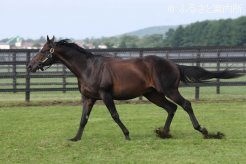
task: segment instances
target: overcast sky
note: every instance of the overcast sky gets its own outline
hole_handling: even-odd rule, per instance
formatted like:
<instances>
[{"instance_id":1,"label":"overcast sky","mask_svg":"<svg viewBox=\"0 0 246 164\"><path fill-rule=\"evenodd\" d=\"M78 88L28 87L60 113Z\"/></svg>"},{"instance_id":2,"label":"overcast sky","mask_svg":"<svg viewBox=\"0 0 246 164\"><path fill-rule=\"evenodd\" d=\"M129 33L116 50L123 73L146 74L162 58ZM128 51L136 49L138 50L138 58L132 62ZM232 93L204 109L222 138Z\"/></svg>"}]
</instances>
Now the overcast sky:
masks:
<instances>
[{"instance_id":1,"label":"overcast sky","mask_svg":"<svg viewBox=\"0 0 246 164\"><path fill-rule=\"evenodd\" d=\"M23 37L36 39L41 36L54 35L57 37L73 38L78 39L89 37L93 37L112 36L152 26L154 26L188 24L193 22L211 19L216 19L235 18L246 15L246 0L199 0L201 1L193 0L186 1L176 0L177 1L171 0L1 0L0 5L0 39L18 35Z\"/></svg>"}]
</instances>

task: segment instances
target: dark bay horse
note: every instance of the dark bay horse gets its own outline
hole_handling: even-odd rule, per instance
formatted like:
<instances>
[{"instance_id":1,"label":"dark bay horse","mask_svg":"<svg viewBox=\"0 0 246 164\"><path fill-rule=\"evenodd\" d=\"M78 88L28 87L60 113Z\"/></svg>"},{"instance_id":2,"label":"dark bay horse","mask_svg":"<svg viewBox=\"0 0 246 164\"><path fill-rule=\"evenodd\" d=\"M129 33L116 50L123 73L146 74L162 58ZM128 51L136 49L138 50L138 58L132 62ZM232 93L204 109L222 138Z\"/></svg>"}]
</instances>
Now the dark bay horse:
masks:
<instances>
[{"instance_id":1,"label":"dark bay horse","mask_svg":"<svg viewBox=\"0 0 246 164\"><path fill-rule=\"evenodd\" d=\"M206 80L214 78L228 79L237 77L242 75L235 71L230 71L210 72L200 67L190 66L183 66L176 64L169 60L155 56L147 56L142 58L124 59L95 55L73 43L71 43L67 40L63 40L56 42L54 40L54 36L51 40L47 35L47 41L43 47L31 61L28 65L28 71L35 72L39 69L43 70L44 66L49 66L59 61L68 67L78 79L78 86L83 99L83 110L79 128L76 135L70 141L76 141L80 140L94 103L98 100L102 100L105 104L114 120L119 126L123 132L126 139L130 139L128 130L122 122L118 114L113 100L125 100L134 98L139 96L143 96L156 105L166 110L168 115L163 128L155 130L161 138L167 138L171 137L169 130L178 104L188 113L195 130L199 131L205 138L223 138L223 133L212 134L208 133L207 129L200 126L200 125L194 114L190 101L189 101L182 97L178 90L180 81L187 83L208 81Z\"/></svg>"}]
</instances>

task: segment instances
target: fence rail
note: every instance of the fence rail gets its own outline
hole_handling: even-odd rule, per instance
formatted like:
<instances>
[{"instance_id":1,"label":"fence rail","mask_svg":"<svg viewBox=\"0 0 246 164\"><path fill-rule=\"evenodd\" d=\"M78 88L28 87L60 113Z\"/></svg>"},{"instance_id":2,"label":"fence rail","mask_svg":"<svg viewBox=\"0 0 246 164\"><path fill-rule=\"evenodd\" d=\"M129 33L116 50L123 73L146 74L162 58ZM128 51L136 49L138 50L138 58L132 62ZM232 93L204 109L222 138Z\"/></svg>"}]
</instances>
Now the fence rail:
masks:
<instances>
[{"instance_id":1,"label":"fence rail","mask_svg":"<svg viewBox=\"0 0 246 164\"><path fill-rule=\"evenodd\" d=\"M0 48L0 92L21 92L25 93L25 100L30 102L30 94L33 92L60 91L64 92L77 90L77 84L76 79L70 71L62 65L58 63L53 66L45 72L38 72L34 74L27 72L26 65L37 52L38 50L19 49L1 50ZM209 70L219 71L227 68L239 70L243 73L246 73L246 47L192 47L188 48L152 48L144 49L140 48L128 49L90 49L90 51L96 54L102 54L112 56L125 58L140 57L151 55L155 55L170 59L179 64L200 66ZM200 93L200 87L209 86L215 86L218 94L220 93L220 86L246 86L246 82L237 80L226 82L219 80L211 83L202 83L204 84L197 83L185 85L181 84L182 87L195 87L195 99L199 99Z\"/></svg>"}]
</instances>

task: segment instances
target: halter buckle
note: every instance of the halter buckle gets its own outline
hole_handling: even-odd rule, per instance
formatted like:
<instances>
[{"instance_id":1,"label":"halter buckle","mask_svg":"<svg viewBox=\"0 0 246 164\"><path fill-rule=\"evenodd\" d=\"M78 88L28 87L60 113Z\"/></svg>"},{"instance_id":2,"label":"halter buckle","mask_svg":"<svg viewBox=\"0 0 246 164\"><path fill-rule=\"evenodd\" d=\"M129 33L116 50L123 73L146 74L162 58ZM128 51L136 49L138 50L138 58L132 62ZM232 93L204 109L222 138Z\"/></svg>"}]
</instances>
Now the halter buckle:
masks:
<instances>
[{"instance_id":1,"label":"halter buckle","mask_svg":"<svg viewBox=\"0 0 246 164\"><path fill-rule=\"evenodd\" d=\"M55 53L54 52L54 48L51 48L50 51L51 54Z\"/></svg>"}]
</instances>

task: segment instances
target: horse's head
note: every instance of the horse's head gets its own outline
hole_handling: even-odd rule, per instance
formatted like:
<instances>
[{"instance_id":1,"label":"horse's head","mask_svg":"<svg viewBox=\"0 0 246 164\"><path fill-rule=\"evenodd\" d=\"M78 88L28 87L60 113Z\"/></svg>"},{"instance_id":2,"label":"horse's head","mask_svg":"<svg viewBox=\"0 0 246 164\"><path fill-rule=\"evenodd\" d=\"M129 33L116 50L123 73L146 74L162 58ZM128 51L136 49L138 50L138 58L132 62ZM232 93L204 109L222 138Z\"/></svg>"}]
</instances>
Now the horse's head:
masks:
<instances>
[{"instance_id":1,"label":"horse's head","mask_svg":"<svg viewBox=\"0 0 246 164\"><path fill-rule=\"evenodd\" d=\"M55 51L54 47L55 49L54 35L52 39L49 39L48 35L47 37L47 41L44 45L42 49L34 56L28 65L28 70L32 72L36 72L39 69L43 71L45 66L50 66L56 62L56 59L53 54Z\"/></svg>"}]
</instances>

